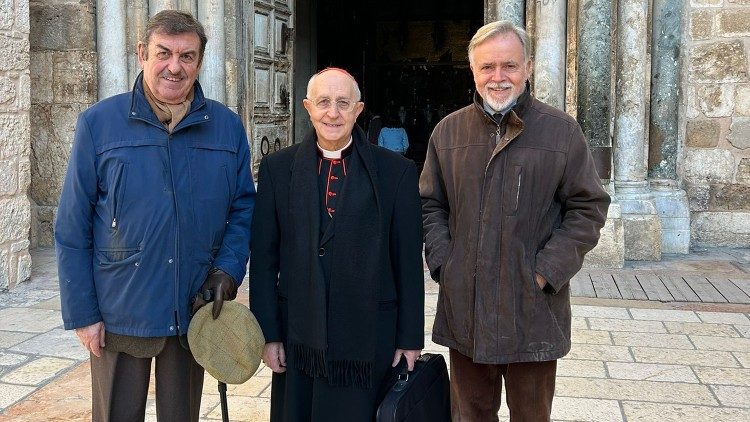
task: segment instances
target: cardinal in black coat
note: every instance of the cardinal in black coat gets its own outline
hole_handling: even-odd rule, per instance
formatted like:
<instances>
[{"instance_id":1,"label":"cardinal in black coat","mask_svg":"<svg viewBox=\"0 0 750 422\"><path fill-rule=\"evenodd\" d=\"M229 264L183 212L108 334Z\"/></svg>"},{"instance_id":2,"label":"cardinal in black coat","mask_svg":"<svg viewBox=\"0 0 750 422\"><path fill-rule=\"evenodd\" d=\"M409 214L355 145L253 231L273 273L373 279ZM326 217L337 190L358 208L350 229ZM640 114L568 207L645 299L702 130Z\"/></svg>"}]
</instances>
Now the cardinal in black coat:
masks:
<instances>
[{"instance_id":1,"label":"cardinal in black coat","mask_svg":"<svg viewBox=\"0 0 750 422\"><path fill-rule=\"evenodd\" d=\"M263 360L273 371L271 421L371 421L374 417L378 391L389 368L404 357L411 368L424 345L424 287L421 251L422 243L421 209L415 165L400 155L368 143L365 134L354 122L364 107L355 81L345 70L330 68L312 76L304 103L315 129L299 143L265 157L260 166L252 231L250 277L250 304L266 338Z\"/></svg>"}]
</instances>

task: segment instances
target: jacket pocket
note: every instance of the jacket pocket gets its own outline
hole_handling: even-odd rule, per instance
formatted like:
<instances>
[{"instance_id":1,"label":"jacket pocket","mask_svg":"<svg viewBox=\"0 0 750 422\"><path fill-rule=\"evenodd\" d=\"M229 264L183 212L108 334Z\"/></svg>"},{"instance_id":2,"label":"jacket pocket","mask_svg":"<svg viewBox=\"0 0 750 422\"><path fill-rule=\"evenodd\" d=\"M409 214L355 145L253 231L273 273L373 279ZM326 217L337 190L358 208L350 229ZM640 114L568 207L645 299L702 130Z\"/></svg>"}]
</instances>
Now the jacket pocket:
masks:
<instances>
[{"instance_id":1,"label":"jacket pocket","mask_svg":"<svg viewBox=\"0 0 750 422\"><path fill-rule=\"evenodd\" d=\"M523 176L523 167L519 165L513 165L510 170L509 174L504 182L505 186L503 198L503 214L511 216L517 213L521 191Z\"/></svg>"},{"instance_id":2,"label":"jacket pocket","mask_svg":"<svg viewBox=\"0 0 750 422\"><path fill-rule=\"evenodd\" d=\"M95 255L100 266L107 266L127 264L139 259L142 248L137 246L133 247L107 247L97 248Z\"/></svg>"}]
</instances>

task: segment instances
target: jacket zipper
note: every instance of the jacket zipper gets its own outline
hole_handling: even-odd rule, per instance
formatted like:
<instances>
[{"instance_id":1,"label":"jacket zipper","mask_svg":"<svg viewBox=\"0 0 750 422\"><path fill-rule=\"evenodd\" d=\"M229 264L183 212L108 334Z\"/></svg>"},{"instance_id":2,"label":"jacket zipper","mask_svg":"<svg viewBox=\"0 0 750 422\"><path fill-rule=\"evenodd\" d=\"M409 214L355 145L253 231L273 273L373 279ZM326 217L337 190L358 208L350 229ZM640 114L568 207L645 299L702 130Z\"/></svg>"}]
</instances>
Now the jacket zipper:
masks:
<instances>
[{"instance_id":1,"label":"jacket zipper","mask_svg":"<svg viewBox=\"0 0 750 422\"><path fill-rule=\"evenodd\" d=\"M477 237L476 255L472 278L476 283L476 276L478 265L479 253L479 249L481 238L483 215L486 181L488 170L496 154L493 152L493 153L485 167L480 198L479 217L478 225L479 229ZM500 137L500 132L501 128L500 125L496 123L497 127L495 133L495 146L499 145Z\"/></svg>"},{"instance_id":2,"label":"jacket zipper","mask_svg":"<svg viewBox=\"0 0 750 422\"><path fill-rule=\"evenodd\" d=\"M125 166L123 163L119 163L114 185L113 199L112 216L111 228L116 230L117 224L117 218L119 213L119 209L123 188L122 186L123 182L122 180Z\"/></svg>"},{"instance_id":3,"label":"jacket zipper","mask_svg":"<svg viewBox=\"0 0 750 422\"><path fill-rule=\"evenodd\" d=\"M175 276L174 283L174 293L176 334L180 336L179 315L179 261L178 256L180 248L180 244L179 227L180 223L178 203L176 197L176 191L174 181L174 174L172 166L172 157L171 153L172 147L172 134L168 134L168 141L167 148L169 163L170 180L172 191L172 196L175 213L175 248L171 264L175 266L174 271Z\"/></svg>"}]
</instances>

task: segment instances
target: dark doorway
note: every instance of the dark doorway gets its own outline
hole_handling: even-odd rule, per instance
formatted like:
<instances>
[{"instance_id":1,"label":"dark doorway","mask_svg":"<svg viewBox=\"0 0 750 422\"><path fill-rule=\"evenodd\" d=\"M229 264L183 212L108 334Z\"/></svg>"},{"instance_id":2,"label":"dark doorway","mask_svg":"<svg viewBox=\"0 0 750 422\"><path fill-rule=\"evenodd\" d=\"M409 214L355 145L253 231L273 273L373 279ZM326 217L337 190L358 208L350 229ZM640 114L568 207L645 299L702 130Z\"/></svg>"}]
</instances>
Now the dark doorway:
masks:
<instances>
[{"instance_id":1,"label":"dark doorway","mask_svg":"<svg viewBox=\"0 0 750 422\"><path fill-rule=\"evenodd\" d=\"M421 169L430 133L439 120L447 114L470 103L474 85L469 68L466 49L471 36L483 23L483 0L365 0L361 1L339 0L318 0L313 6L316 17L314 24L317 42L316 58L318 70L330 66L342 67L350 71L359 82L366 107L358 122L366 131L373 116L380 115L385 126L396 125L406 128L410 144L406 156L414 160Z\"/></svg>"}]
</instances>

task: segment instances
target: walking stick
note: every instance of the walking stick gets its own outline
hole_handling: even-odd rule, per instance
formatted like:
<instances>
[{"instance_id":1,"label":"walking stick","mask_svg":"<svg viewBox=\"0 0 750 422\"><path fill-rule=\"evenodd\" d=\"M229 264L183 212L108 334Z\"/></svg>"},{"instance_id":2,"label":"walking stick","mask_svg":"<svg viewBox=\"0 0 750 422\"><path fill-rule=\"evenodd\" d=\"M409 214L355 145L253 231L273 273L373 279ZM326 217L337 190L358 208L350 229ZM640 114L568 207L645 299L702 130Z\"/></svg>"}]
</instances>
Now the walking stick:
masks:
<instances>
[{"instance_id":1,"label":"walking stick","mask_svg":"<svg viewBox=\"0 0 750 422\"><path fill-rule=\"evenodd\" d=\"M228 410L227 399L227 387L226 383L219 381L218 384L218 389L220 396L221 407L222 419L223 422L229 422Z\"/></svg>"}]
</instances>

